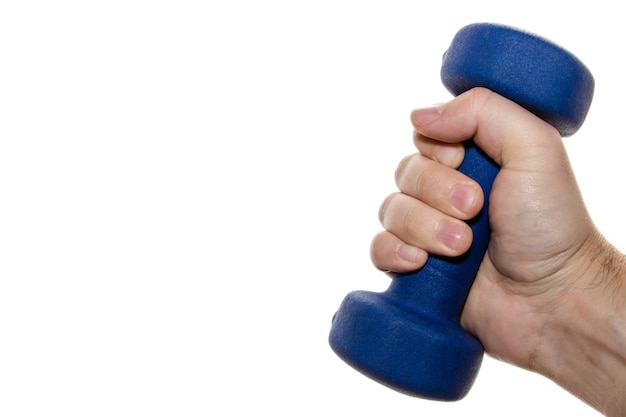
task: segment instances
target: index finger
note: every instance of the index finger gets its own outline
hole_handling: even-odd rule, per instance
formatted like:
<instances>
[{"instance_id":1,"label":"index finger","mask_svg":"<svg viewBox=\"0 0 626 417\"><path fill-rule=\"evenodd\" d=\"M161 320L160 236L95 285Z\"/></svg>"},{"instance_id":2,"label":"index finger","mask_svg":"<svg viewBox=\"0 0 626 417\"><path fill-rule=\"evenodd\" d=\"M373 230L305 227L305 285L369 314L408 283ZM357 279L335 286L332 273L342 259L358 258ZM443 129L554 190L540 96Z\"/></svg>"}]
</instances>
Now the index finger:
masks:
<instances>
[{"instance_id":1,"label":"index finger","mask_svg":"<svg viewBox=\"0 0 626 417\"><path fill-rule=\"evenodd\" d=\"M456 169L460 166L464 158L464 147L462 143L448 143L439 141L426 137L416 130L413 130L413 141L420 154L421 154L446 166Z\"/></svg>"}]
</instances>

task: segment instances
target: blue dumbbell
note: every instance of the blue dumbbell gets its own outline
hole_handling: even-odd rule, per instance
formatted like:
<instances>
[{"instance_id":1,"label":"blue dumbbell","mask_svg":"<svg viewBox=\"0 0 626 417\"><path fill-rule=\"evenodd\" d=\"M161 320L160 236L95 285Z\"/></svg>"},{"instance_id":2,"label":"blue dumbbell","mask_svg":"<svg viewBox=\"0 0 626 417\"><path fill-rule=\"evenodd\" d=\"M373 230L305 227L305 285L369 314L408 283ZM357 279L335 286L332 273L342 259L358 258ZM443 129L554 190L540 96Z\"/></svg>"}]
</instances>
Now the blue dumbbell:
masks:
<instances>
[{"instance_id":1,"label":"blue dumbbell","mask_svg":"<svg viewBox=\"0 0 626 417\"><path fill-rule=\"evenodd\" d=\"M424 398L449 401L463 398L471 388L482 362L483 348L479 341L461 327L459 321L467 296L489 243L488 196L499 167L478 149L470 139L466 143L466 156L459 170L477 181L484 190L485 204L480 214L469 222L475 239L466 255L454 259L431 255L422 270L395 278L385 292L356 291L347 295L333 318L329 339L332 349L351 366L381 383L406 394ZM441 75L443 83L454 96L475 87L486 87L516 102L554 126L564 137L574 134L583 123L592 100L594 83L591 73L576 57L552 43L532 34L501 25L479 23L464 27L455 36L449 48L444 54Z\"/></svg>"}]
</instances>

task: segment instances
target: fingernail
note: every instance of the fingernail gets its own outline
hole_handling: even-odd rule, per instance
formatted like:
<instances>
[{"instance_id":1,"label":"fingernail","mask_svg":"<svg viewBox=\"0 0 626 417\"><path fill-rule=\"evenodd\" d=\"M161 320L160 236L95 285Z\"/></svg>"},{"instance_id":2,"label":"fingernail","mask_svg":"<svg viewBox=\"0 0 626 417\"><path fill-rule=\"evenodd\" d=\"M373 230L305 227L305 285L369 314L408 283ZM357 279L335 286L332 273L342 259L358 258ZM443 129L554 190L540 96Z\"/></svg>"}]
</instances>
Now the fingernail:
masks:
<instances>
[{"instance_id":1,"label":"fingernail","mask_svg":"<svg viewBox=\"0 0 626 417\"><path fill-rule=\"evenodd\" d=\"M411 114L411 120L414 126L417 127L430 123L435 120L441 115L442 105L435 106L424 108L414 110Z\"/></svg>"},{"instance_id":2,"label":"fingernail","mask_svg":"<svg viewBox=\"0 0 626 417\"><path fill-rule=\"evenodd\" d=\"M464 185L457 185L454 189L451 195L450 200L452 205L457 209L466 214L472 206L475 200L475 192L474 188Z\"/></svg>"},{"instance_id":3,"label":"fingernail","mask_svg":"<svg viewBox=\"0 0 626 417\"><path fill-rule=\"evenodd\" d=\"M402 259L408 261L412 263L416 263L417 257L419 253L419 251L416 247L405 244L401 244L399 248L398 249L398 256Z\"/></svg>"},{"instance_id":4,"label":"fingernail","mask_svg":"<svg viewBox=\"0 0 626 417\"><path fill-rule=\"evenodd\" d=\"M448 247L455 250L459 248L463 235L464 231L463 227L455 223L446 223L442 225L439 231L439 240L443 243Z\"/></svg>"},{"instance_id":5,"label":"fingernail","mask_svg":"<svg viewBox=\"0 0 626 417\"><path fill-rule=\"evenodd\" d=\"M456 158L459 152L459 148L456 146L449 146L445 144L440 144L435 152L435 156L438 161L443 164L448 166L452 165Z\"/></svg>"}]
</instances>

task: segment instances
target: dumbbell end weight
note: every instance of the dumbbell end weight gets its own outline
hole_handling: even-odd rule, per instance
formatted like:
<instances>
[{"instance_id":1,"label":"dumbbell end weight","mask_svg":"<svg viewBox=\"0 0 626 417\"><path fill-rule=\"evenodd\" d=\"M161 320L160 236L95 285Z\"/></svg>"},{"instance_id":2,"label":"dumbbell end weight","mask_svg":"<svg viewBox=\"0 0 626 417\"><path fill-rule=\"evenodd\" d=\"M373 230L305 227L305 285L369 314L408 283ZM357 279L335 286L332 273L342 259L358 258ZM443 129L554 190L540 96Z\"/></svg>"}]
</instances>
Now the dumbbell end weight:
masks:
<instances>
[{"instance_id":1,"label":"dumbbell end weight","mask_svg":"<svg viewBox=\"0 0 626 417\"><path fill-rule=\"evenodd\" d=\"M482 362L483 348L475 338L463 330L458 323L434 320L409 313L378 293L355 291L346 296L337 314L334 318L330 341L334 351L351 366L380 383L407 395L443 401L453 401L463 398L470 390Z\"/></svg>"},{"instance_id":2,"label":"dumbbell end weight","mask_svg":"<svg viewBox=\"0 0 626 417\"><path fill-rule=\"evenodd\" d=\"M466 26L457 32L443 58L441 69L441 79L445 87L454 95L458 95L475 87L486 87L515 102L554 126L563 137L571 136L582 126L590 107L593 96L595 84L592 74L578 58L563 48L539 36L507 26L485 23L477 23Z\"/></svg>"}]
</instances>

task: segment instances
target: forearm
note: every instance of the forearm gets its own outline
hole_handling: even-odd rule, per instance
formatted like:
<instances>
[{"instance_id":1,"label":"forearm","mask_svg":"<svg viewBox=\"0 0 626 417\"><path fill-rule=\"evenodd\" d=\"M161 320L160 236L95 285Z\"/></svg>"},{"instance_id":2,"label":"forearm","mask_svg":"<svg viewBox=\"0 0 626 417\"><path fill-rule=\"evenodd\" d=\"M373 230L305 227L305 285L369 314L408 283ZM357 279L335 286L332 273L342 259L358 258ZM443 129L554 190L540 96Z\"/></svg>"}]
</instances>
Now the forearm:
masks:
<instances>
[{"instance_id":1,"label":"forearm","mask_svg":"<svg viewBox=\"0 0 626 417\"><path fill-rule=\"evenodd\" d=\"M545 327L541 346L534 364L535 370L551 379L607 416L626 416L626 258L614 248L597 238L585 251L586 261L586 268L582 268L577 272L584 276L566 291Z\"/></svg>"}]
</instances>

